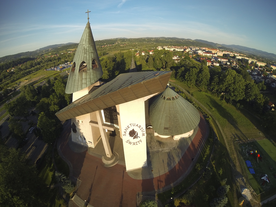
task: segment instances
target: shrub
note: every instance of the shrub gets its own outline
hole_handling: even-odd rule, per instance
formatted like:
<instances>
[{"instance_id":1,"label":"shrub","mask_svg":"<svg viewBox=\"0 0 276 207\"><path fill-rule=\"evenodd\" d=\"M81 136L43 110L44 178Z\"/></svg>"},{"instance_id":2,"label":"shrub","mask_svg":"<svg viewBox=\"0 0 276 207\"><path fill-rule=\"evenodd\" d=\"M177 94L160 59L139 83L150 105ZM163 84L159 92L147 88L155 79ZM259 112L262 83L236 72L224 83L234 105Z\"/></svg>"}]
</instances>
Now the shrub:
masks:
<instances>
[{"instance_id":1,"label":"shrub","mask_svg":"<svg viewBox=\"0 0 276 207\"><path fill-rule=\"evenodd\" d=\"M223 207L227 204L228 200L228 198L224 196L224 197L215 198L210 202L210 206L213 207Z\"/></svg>"},{"instance_id":2,"label":"shrub","mask_svg":"<svg viewBox=\"0 0 276 207\"><path fill-rule=\"evenodd\" d=\"M158 205L156 201L151 200L147 200L143 202L138 206L141 207L158 207Z\"/></svg>"},{"instance_id":3,"label":"shrub","mask_svg":"<svg viewBox=\"0 0 276 207\"><path fill-rule=\"evenodd\" d=\"M56 171L55 174L56 181L60 184L66 193L71 193L74 189L74 185L71 181L70 179L69 179L63 174Z\"/></svg>"},{"instance_id":4,"label":"shrub","mask_svg":"<svg viewBox=\"0 0 276 207\"><path fill-rule=\"evenodd\" d=\"M226 178L221 181L221 185L224 186L226 184L227 180L227 178Z\"/></svg>"},{"instance_id":5,"label":"shrub","mask_svg":"<svg viewBox=\"0 0 276 207\"><path fill-rule=\"evenodd\" d=\"M230 186L228 185L222 185L224 186L220 186L217 190L217 195L221 197L222 196L226 195L228 192L230 188Z\"/></svg>"}]
</instances>

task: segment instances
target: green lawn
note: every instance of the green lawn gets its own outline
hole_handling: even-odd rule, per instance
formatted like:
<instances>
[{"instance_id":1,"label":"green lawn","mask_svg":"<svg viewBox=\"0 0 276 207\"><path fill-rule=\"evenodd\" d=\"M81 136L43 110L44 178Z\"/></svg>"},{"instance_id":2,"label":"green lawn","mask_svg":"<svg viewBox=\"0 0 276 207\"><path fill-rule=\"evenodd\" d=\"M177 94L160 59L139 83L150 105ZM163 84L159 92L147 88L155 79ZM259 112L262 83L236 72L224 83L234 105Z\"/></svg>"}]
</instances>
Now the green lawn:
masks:
<instances>
[{"instance_id":1,"label":"green lawn","mask_svg":"<svg viewBox=\"0 0 276 207\"><path fill-rule=\"evenodd\" d=\"M206 108L210 110L212 114L217 120L223 129L225 134L228 138L246 140L255 139L260 137L259 130L253 125L251 121L247 118L238 110L232 105L220 100L212 95L208 93L196 91L194 91L193 96L203 104Z\"/></svg>"},{"instance_id":2,"label":"green lawn","mask_svg":"<svg viewBox=\"0 0 276 207\"><path fill-rule=\"evenodd\" d=\"M254 175L250 174L250 173L247 167L246 168L247 176L250 183L252 187L255 191L258 194L262 193L269 194L276 191L276 147L267 139L263 139L265 140L261 140L253 142L248 143L240 144L240 153L244 160L249 160L252 164L255 173ZM250 150L257 150L258 152L262 157L262 161L258 162L256 157L253 155L249 155L248 152ZM261 177L265 174L267 174L270 181L270 183L264 183L261 179ZM245 166L245 161L244 164Z\"/></svg>"},{"instance_id":3,"label":"green lawn","mask_svg":"<svg viewBox=\"0 0 276 207\"><path fill-rule=\"evenodd\" d=\"M48 186L51 184L52 184L53 180L52 180L54 172L53 164L45 164L45 165L41 171L39 175L39 177L41 177L44 183Z\"/></svg>"}]
</instances>

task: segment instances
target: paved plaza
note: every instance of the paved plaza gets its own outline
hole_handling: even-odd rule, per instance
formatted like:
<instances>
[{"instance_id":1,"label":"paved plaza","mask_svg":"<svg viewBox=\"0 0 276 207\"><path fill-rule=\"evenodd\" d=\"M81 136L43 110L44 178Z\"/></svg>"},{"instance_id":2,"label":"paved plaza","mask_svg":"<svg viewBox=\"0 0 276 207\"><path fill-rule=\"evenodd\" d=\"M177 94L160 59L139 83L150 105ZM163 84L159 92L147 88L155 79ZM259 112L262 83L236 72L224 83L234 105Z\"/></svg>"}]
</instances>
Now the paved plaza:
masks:
<instances>
[{"instance_id":1,"label":"paved plaza","mask_svg":"<svg viewBox=\"0 0 276 207\"><path fill-rule=\"evenodd\" d=\"M120 160L118 164L109 168L104 167L101 157L105 153L100 141L95 149L88 149L73 142L70 138L70 124L66 124L65 128L58 146L60 151L71 167L71 177L79 179L79 185L76 191L76 196L94 207L107 206L136 206L140 196L152 196L153 199L156 193L170 188L175 185L186 176L195 164L199 150L207 137L209 132L208 126L202 116L200 122L197 132L191 142L184 141L176 146L171 146L171 150L154 150L154 146L148 153L148 167L138 170L130 172L126 172L124 162L122 146L122 141L119 137L108 136L112 149L119 154ZM69 206L79 206L71 200ZM170 146L169 142L166 146Z\"/></svg>"}]
</instances>

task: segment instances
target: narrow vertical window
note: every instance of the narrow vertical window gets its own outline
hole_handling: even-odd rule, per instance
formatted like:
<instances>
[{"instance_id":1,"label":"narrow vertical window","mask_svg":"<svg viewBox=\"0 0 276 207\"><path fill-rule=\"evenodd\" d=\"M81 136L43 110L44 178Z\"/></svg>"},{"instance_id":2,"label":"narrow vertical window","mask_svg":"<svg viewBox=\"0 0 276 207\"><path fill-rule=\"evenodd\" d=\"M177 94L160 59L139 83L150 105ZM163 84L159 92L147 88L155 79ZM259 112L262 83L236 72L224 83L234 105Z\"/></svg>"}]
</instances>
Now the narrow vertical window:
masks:
<instances>
[{"instance_id":1,"label":"narrow vertical window","mask_svg":"<svg viewBox=\"0 0 276 207\"><path fill-rule=\"evenodd\" d=\"M94 69L98 68L98 67L97 63L95 59L93 59L92 64L92 69Z\"/></svg>"},{"instance_id":2,"label":"narrow vertical window","mask_svg":"<svg viewBox=\"0 0 276 207\"><path fill-rule=\"evenodd\" d=\"M74 72L75 70L75 62L74 62L71 69L71 72Z\"/></svg>"}]
</instances>

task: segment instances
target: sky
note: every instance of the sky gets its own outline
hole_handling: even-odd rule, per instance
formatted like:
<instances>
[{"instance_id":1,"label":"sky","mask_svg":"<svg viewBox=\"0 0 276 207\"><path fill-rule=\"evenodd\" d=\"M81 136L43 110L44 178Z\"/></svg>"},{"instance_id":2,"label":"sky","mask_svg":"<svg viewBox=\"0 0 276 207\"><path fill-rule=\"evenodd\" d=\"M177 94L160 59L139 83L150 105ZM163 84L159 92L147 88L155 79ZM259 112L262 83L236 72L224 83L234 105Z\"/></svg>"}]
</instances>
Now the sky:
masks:
<instances>
[{"instance_id":1,"label":"sky","mask_svg":"<svg viewBox=\"0 0 276 207\"><path fill-rule=\"evenodd\" d=\"M0 57L17 53L35 50L49 45L72 42L77 43L79 42L87 21L87 16L86 11L90 9L89 20L95 40L99 40L122 37L130 38L147 37L174 37L194 39L200 39L222 44L234 44L253 48L276 54L276 0L232 0L230 1L222 0L137 0L32 0L0 0Z\"/></svg>"}]
</instances>

